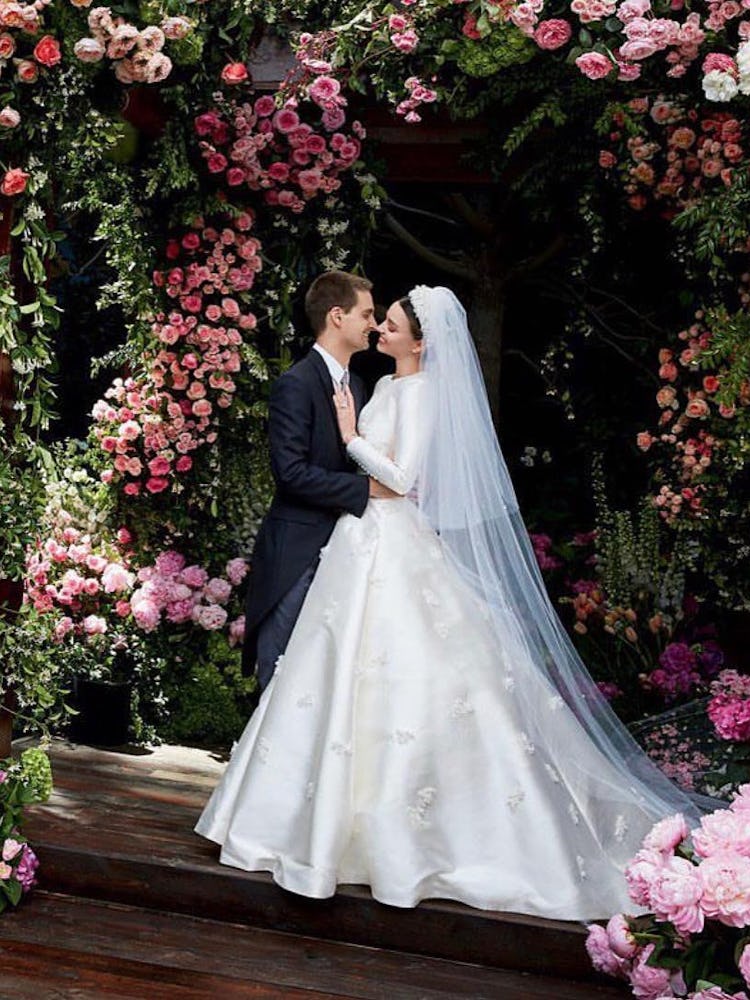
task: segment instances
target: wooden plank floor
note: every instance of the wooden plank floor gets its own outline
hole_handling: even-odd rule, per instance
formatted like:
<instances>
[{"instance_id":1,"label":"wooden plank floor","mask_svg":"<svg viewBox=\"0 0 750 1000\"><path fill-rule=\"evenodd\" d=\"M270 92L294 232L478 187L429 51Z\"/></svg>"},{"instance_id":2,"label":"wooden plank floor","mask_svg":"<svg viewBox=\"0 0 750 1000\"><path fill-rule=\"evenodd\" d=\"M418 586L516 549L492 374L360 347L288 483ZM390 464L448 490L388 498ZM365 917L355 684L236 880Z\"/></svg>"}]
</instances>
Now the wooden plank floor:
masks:
<instances>
[{"instance_id":1,"label":"wooden plank floor","mask_svg":"<svg viewBox=\"0 0 750 1000\"><path fill-rule=\"evenodd\" d=\"M35 1000L44 997L148 996L152 1000L175 997L237 997L342 998L362 1000L457 1000L461 998L509 1000L600 1000L623 995L606 986L555 981L542 977L328 941L115 904L76 899L40 891L22 909L3 920L0 948L0 997ZM47 991L40 994L37 982L42 977Z\"/></svg>"},{"instance_id":2,"label":"wooden plank floor","mask_svg":"<svg viewBox=\"0 0 750 1000\"><path fill-rule=\"evenodd\" d=\"M223 768L224 762L203 751L162 746L150 754L115 753L56 742L52 749L56 789L50 801L31 810L26 831L41 857L40 888L17 913L0 920L0 998L87 997L300 997L485 997L563 1000L627 995L619 987L593 974L583 947L585 931L581 925L476 910L446 901L426 901L409 911L376 903L364 886L344 886L332 900L314 901L283 891L264 873L246 873L217 864L218 849L191 830ZM143 985L154 979L172 992L155 992ZM49 993L39 993L39 983L49 982Z\"/></svg>"}]
</instances>

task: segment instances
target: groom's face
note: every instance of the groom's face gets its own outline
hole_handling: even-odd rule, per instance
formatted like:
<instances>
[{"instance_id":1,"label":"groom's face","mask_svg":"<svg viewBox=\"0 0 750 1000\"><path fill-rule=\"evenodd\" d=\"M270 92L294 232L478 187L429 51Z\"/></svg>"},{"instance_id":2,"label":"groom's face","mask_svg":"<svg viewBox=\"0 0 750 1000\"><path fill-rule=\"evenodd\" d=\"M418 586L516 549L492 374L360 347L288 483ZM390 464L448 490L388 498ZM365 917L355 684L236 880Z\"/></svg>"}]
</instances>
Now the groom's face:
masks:
<instances>
[{"instance_id":1,"label":"groom's face","mask_svg":"<svg viewBox=\"0 0 750 1000\"><path fill-rule=\"evenodd\" d=\"M368 348L368 333L375 328L373 299L370 291L357 291L357 301L349 311L337 310L337 323L341 344L353 353Z\"/></svg>"}]
</instances>

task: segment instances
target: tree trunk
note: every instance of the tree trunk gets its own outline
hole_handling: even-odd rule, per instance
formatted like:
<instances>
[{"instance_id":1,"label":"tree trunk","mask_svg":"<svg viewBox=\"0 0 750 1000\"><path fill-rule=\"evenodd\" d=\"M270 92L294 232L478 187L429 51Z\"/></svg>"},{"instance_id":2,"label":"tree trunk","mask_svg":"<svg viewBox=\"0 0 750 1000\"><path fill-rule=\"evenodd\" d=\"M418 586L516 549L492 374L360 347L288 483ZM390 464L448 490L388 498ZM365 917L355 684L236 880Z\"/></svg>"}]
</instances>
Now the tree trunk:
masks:
<instances>
[{"instance_id":1,"label":"tree trunk","mask_svg":"<svg viewBox=\"0 0 750 1000\"><path fill-rule=\"evenodd\" d=\"M474 288L468 311L469 325L477 350L484 377L494 424L498 427L500 400L501 362L502 336L506 300L504 286L498 277L485 273Z\"/></svg>"}]
</instances>

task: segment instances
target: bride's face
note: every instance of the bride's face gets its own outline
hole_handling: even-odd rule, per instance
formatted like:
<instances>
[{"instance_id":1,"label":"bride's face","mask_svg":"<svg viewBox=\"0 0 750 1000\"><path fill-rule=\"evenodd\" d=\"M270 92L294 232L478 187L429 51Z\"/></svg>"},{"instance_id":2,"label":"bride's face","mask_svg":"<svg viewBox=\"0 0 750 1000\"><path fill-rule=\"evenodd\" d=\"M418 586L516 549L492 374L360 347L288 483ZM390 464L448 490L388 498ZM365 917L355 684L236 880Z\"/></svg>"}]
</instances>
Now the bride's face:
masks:
<instances>
[{"instance_id":1,"label":"bride's face","mask_svg":"<svg viewBox=\"0 0 750 1000\"><path fill-rule=\"evenodd\" d=\"M392 304L388 310L384 321L378 326L379 336L377 348L380 352L390 356L397 360L408 357L417 356L421 353L421 342L414 337L408 317L398 301Z\"/></svg>"}]
</instances>

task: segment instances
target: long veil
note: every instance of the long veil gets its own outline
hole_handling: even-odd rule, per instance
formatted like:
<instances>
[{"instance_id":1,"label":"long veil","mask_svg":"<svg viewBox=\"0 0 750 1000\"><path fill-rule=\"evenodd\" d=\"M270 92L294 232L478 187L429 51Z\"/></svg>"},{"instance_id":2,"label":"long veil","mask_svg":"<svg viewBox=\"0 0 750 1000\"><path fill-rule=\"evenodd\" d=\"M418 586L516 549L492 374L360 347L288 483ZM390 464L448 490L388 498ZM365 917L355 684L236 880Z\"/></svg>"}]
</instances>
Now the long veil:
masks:
<instances>
[{"instance_id":1,"label":"long veil","mask_svg":"<svg viewBox=\"0 0 750 1000\"><path fill-rule=\"evenodd\" d=\"M669 780L648 757L610 707L592 679L550 601L494 429L481 370L462 305L448 288L419 286L408 293L424 333L422 360L430 405L426 427L427 442L418 480L417 504L439 535L446 554L473 592L497 634L498 643L510 644L547 681L541 687L508 677L520 706L527 739L551 760L566 782L580 789L596 789L615 809L634 807L654 821L677 810L696 822L702 809L716 807L720 803L688 795ZM554 710L564 702L600 753L571 754L563 726L556 726Z\"/></svg>"}]
</instances>

